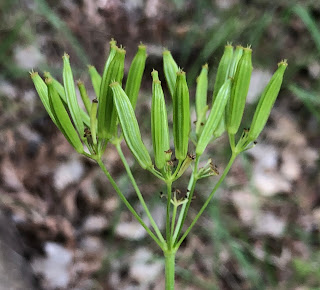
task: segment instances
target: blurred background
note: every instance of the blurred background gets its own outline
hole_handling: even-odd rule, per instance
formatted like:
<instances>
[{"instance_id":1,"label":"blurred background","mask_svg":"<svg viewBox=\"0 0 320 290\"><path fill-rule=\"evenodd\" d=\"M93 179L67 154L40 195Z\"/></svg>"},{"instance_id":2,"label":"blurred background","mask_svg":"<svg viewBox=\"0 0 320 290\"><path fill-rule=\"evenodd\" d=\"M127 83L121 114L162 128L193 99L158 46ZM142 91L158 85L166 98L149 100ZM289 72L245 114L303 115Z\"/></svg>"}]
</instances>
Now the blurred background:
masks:
<instances>
[{"instance_id":1,"label":"blurred background","mask_svg":"<svg viewBox=\"0 0 320 290\"><path fill-rule=\"evenodd\" d=\"M0 0L0 7L0 285L1 289L164 289L164 264L159 250L117 198L113 189L95 164L77 154L50 120L36 94L28 72L32 69L41 73L48 70L60 81L62 76L62 53L70 53L75 79L82 79L87 85L89 95L93 96L93 90L88 81L87 64L93 64L101 74L107 56L109 39L114 38L126 48L126 73L140 41L147 45L148 55L147 64L136 111L145 144L151 149L150 123L151 83L150 74L153 68L160 70L160 79L164 80L162 70L162 52L164 48L170 49L178 64L186 71L193 105L196 79L203 64L209 63L209 91L208 98L210 103L217 66L227 42L252 46L254 67L244 120L243 127L249 126L259 95L282 59L288 59L289 64L282 89L267 126L259 138L257 146L239 157L224 184L177 254L177 289L320 289L320 164L319 159L320 137L320 1L264 0L171 0L63 0ZM164 186L137 166L128 150L123 146L139 185L159 225L164 226L165 200L158 197ZM104 156L107 166L129 199L139 211L139 205L114 148L110 144ZM222 172L230 153L225 135L209 147L206 153ZM218 178L213 177L199 182L188 218L190 223ZM177 184L178 189L185 190L186 179ZM169 94L165 91L169 113L171 109Z\"/></svg>"}]
</instances>

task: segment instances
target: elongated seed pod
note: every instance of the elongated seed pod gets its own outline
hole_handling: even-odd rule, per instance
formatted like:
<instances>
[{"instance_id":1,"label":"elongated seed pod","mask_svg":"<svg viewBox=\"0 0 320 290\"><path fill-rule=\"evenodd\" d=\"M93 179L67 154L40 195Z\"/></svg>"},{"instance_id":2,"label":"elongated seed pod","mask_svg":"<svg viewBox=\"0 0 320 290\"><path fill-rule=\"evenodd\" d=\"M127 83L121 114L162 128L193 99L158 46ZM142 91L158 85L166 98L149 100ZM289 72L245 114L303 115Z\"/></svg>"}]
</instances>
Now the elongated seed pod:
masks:
<instances>
[{"instance_id":1,"label":"elongated seed pod","mask_svg":"<svg viewBox=\"0 0 320 290\"><path fill-rule=\"evenodd\" d=\"M97 116L98 100L96 99L95 98L92 102L91 106L90 117L90 127L92 139L94 144L97 144L96 130L97 128Z\"/></svg>"},{"instance_id":2,"label":"elongated seed pod","mask_svg":"<svg viewBox=\"0 0 320 290\"><path fill-rule=\"evenodd\" d=\"M78 80L77 83L78 88L83 102L87 112L90 114L91 108L91 103L86 90L84 83L80 80Z\"/></svg>"},{"instance_id":3,"label":"elongated seed pod","mask_svg":"<svg viewBox=\"0 0 320 290\"><path fill-rule=\"evenodd\" d=\"M243 53L243 47L239 45L237 45L235 50L233 54L233 55L229 70L229 76L230 78L234 78L237 68L238 65Z\"/></svg>"},{"instance_id":4,"label":"elongated seed pod","mask_svg":"<svg viewBox=\"0 0 320 290\"><path fill-rule=\"evenodd\" d=\"M187 156L183 162L182 163L181 167L180 167L178 172L175 178L177 179L182 176L182 175L188 168L193 160L193 157L189 154L187 154Z\"/></svg>"},{"instance_id":5,"label":"elongated seed pod","mask_svg":"<svg viewBox=\"0 0 320 290\"><path fill-rule=\"evenodd\" d=\"M242 118L245 106L246 99L249 88L252 70L252 64L251 57L252 51L249 47L243 49L243 54L238 64L236 73L234 78L234 82L232 87L231 94L226 114L227 122L227 129L230 134L236 134L239 128Z\"/></svg>"},{"instance_id":6,"label":"elongated seed pod","mask_svg":"<svg viewBox=\"0 0 320 290\"><path fill-rule=\"evenodd\" d=\"M67 105L67 101L64 88L62 84L53 77L52 76L50 73L51 72L44 72L44 76L46 80L46 78L50 78L52 79L52 83L54 87L62 99L65 104Z\"/></svg>"},{"instance_id":7,"label":"elongated seed pod","mask_svg":"<svg viewBox=\"0 0 320 290\"><path fill-rule=\"evenodd\" d=\"M49 72L45 72L44 74L45 78L50 78L52 79L52 83L55 89L58 93L62 100L65 106L68 107L65 91L65 90L62 84L54 78L53 78ZM81 108L80 107L80 112L82 120L85 125L89 127L90 126L90 122L89 115Z\"/></svg>"},{"instance_id":8,"label":"elongated seed pod","mask_svg":"<svg viewBox=\"0 0 320 290\"><path fill-rule=\"evenodd\" d=\"M134 113L131 103L128 97L118 82L113 82L110 86L113 92L115 105L118 115L124 137L127 145L138 162L142 168L146 169L152 167L152 162L149 154L145 146L142 141L140 132L137 120Z\"/></svg>"},{"instance_id":9,"label":"elongated seed pod","mask_svg":"<svg viewBox=\"0 0 320 290\"><path fill-rule=\"evenodd\" d=\"M286 60L279 62L277 71L274 74L266 87L263 92L260 98L259 102L255 111L251 126L248 135L248 139L252 141L256 140L263 129L269 117L271 110L278 95L280 90L283 79L284 74L288 64Z\"/></svg>"},{"instance_id":10,"label":"elongated seed pod","mask_svg":"<svg viewBox=\"0 0 320 290\"><path fill-rule=\"evenodd\" d=\"M152 73L153 80L152 91L151 119L151 129L155 162L157 168L161 170L166 164L166 162L170 160L170 156L166 153L170 148L168 123L167 114L164 96L160 81L158 77L158 72L154 70Z\"/></svg>"},{"instance_id":11,"label":"elongated seed pod","mask_svg":"<svg viewBox=\"0 0 320 290\"><path fill-rule=\"evenodd\" d=\"M179 71L177 74L177 78L173 100L173 131L175 150L175 155L178 160L185 160L188 150L188 146L190 127L190 117L189 96L189 92L186 80L185 72Z\"/></svg>"},{"instance_id":12,"label":"elongated seed pod","mask_svg":"<svg viewBox=\"0 0 320 290\"><path fill-rule=\"evenodd\" d=\"M98 99L99 97L101 81L101 77L100 75L94 66L90 65L89 64L88 69L89 73L94 90L97 97Z\"/></svg>"},{"instance_id":13,"label":"elongated seed pod","mask_svg":"<svg viewBox=\"0 0 320 290\"><path fill-rule=\"evenodd\" d=\"M136 105L141 83L142 78L145 67L146 60L147 56L146 51L146 46L145 46L141 44L138 48L138 51L135 56L131 64L128 74L128 76L126 84L125 91L129 98L134 109Z\"/></svg>"},{"instance_id":14,"label":"elongated seed pod","mask_svg":"<svg viewBox=\"0 0 320 290\"><path fill-rule=\"evenodd\" d=\"M224 133L226 129L225 122L225 112L224 112L217 129L213 132L213 136L215 139L219 137Z\"/></svg>"},{"instance_id":15,"label":"elongated seed pod","mask_svg":"<svg viewBox=\"0 0 320 290\"><path fill-rule=\"evenodd\" d=\"M197 122L202 122L201 117L202 119L204 109L207 107L207 99L208 79L208 66L206 63L202 68L201 72L198 78L197 77L196 97L196 108Z\"/></svg>"},{"instance_id":16,"label":"elongated seed pod","mask_svg":"<svg viewBox=\"0 0 320 290\"><path fill-rule=\"evenodd\" d=\"M78 153L83 153L83 146L80 140L79 136L72 123L60 97L54 87L52 83L52 79L48 78L50 79L46 79L46 83L48 88L48 93L50 105L52 111L54 115L57 122L57 126L64 135L70 144L75 148Z\"/></svg>"},{"instance_id":17,"label":"elongated seed pod","mask_svg":"<svg viewBox=\"0 0 320 290\"><path fill-rule=\"evenodd\" d=\"M176 81L177 77L177 73L179 70L178 66L172 56L170 51L168 50L164 50L163 53L163 62L164 72L166 80L171 96L173 97L174 94Z\"/></svg>"},{"instance_id":18,"label":"elongated seed pod","mask_svg":"<svg viewBox=\"0 0 320 290\"><path fill-rule=\"evenodd\" d=\"M121 83L123 78L124 68L125 50L121 48L113 47L115 50L115 54L113 58L108 66L107 70L105 70L102 78L99 98L98 115L98 134L99 138L110 139L116 135L117 123L117 116L115 106L114 108L113 96L111 88L109 85L114 81Z\"/></svg>"},{"instance_id":19,"label":"elongated seed pod","mask_svg":"<svg viewBox=\"0 0 320 290\"><path fill-rule=\"evenodd\" d=\"M225 46L225 47L223 55L219 63L219 64L215 81L212 103L213 103L220 89L229 76L229 72L233 57L233 46L229 44Z\"/></svg>"},{"instance_id":20,"label":"elongated seed pod","mask_svg":"<svg viewBox=\"0 0 320 290\"><path fill-rule=\"evenodd\" d=\"M223 85L220 89L214 102L207 121L204 127L201 135L197 144L196 153L199 157L203 153L215 132L219 127L220 122L223 117L225 107L230 96L231 88L232 84L232 80L228 79Z\"/></svg>"},{"instance_id":21,"label":"elongated seed pod","mask_svg":"<svg viewBox=\"0 0 320 290\"><path fill-rule=\"evenodd\" d=\"M51 109L51 108L48 95L48 89L46 84L43 80L39 75L38 72L31 72L30 75L33 82L36 90L39 96L41 101L54 124L57 125L57 122L55 117Z\"/></svg>"},{"instance_id":22,"label":"elongated seed pod","mask_svg":"<svg viewBox=\"0 0 320 290\"><path fill-rule=\"evenodd\" d=\"M83 123L80 108L77 99L72 71L70 64L69 57L70 56L65 53L63 57L63 64L64 62L63 70L63 80L65 92L66 97L68 106L71 116L76 128L82 139L83 139L84 125Z\"/></svg>"}]
</instances>

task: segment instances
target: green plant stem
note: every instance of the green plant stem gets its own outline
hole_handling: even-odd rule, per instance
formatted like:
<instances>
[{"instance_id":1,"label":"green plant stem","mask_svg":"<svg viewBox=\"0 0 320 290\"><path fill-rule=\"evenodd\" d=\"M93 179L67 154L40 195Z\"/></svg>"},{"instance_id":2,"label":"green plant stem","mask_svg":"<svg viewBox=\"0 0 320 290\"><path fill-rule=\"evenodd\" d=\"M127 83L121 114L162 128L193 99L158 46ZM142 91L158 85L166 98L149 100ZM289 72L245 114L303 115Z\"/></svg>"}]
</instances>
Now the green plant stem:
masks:
<instances>
[{"instance_id":1,"label":"green plant stem","mask_svg":"<svg viewBox=\"0 0 320 290\"><path fill-rule=\"evenodd\" d=\"M230 134L228 133L229 140L230 146L233 152L235 149L235 135L234 134Z\"/></svg>"},{"instance_id":2,"label":"green plant stem","mask_svg":"<svg viewBox=\"0 0 320 290\"><path fill-rule=\"evenodd\" d=\"M191 224L183 235L180 239L175 245L175 249L178 249L181 244L193 227L198 220L201 215L208 205L213 197L215 193L221 184L224 180L230 169L234 161L239 153L233 151L230 159L219 180L215 186L204 204L196 216L193 220Z\"/></svg>"},{"instance_id":3,"label":"green plant stem","mask_svg":"<svg viewBox=\"0 0 320 290\"><path fill-rule=\"evenodd\" d=\"M130 168L122 151L121 146L118 142L115 145L119 155L126 170L129 178L135 190L140 202L144 209L146 214L150 221L150 223L162 244L166 244L166 243L160 231L151 214L138 187L136 183L135 179L133 176Z\"/></svg>"},{"instance_id":4,"label":"green plant stem","mask_svg":"<svg viewBox=\"0 0 320 290\"><path fill-rule=\"evenodd\" d=\"M198 166L200 158L200 156L197 156L195 162L194 170L193 171L189 181L187 194L188 202L182 205L179 215L173 238L175 244L182 230L183 225L185 221L187 214L189 208L191 203L195 187L197 180L196 176L198 171Z\"/></svg>"},{"instance_id":5,"label":"green plant stem","mask_svg":"<svg viewBox=\"0 0 320 290\"><path fill-rule=\"evenodd\" d=\"M174 239L173 238L175 223L177 211L178 205L176 200L176 198L173 206L173 210L171 224L171 231L170 235L171 237L171 241L170 248L174 247L173 246Z\"/></svg>"},{"instance_id":6,"label":"green plant stem","mask_svg":"<svg viewBox=\"0 0 320 290\"><path fill-rule=\"evenodd\" d=\"M174 290L175 278L175 255L176 251L175 251L169 250L171 251L164 251L165 261L165 289L168 290Z\"/></svg>"},{"instance_id":7,"label":"green plant stem","mask_svg":"<svg viewBox=\"0 0 320 290\"><path fill-rule=\"evenodd\" d=\"M166 219L166 234L167 244L170 250L171 244L171 238L172 240L170 225L170 211L171 205L172 187L172 183L173 182L169 181L167 183L167 202Z\"/></svg>"},{"instance_id":8,"label":"green plant stem","mask_svg":"<svg viewBox=\"0 0 320 290\"><path fill-rule=\"evenodd\" d=\"M101 159L96 159L97 162L100 167L108 179L115 190L119 197L124 203L137 220L147 232L154 241L158 244L161 249L165 249L165 244L156 237L155 235L148 227L134 209L128 201L115 182L106 168Z\"/></svg>"}]
</instances>

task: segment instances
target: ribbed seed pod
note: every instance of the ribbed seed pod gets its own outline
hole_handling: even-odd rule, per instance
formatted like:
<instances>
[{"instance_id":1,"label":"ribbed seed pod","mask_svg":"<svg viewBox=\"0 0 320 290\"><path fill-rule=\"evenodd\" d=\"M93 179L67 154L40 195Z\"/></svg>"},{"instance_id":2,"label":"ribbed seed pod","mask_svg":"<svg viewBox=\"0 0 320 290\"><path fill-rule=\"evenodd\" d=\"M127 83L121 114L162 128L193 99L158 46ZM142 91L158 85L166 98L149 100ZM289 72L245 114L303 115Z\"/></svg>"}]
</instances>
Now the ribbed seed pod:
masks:
<instances>
[{"instance_id":1,"label":"ribbed seed pod","mask_svg":"<svg viewBox=\"0 0 320 290\"><path fill-rule=\"evenodd\" d=\"M48 88L48 93L51 110L53 113L57 122L56 124L59 129L64 135L70 144L75 148L78 153L83 153L83 146L77 133L72 123L60 97L54 87L51 78L45 80Z\"/></svg>"},{"instance_id":2,"label":"ribbed seed pod","mask_svg":"<svg viewBox=\"0 0 320 290\"><path fill-rule=\"evenodd\" d=\"M243 49L243 54L238 64L234 79L234 82L232 86L231 94L226 114L227 124L227 129L230 134L236 134L239 128L242 118L245 106L246 99L249 88L252 70L252 64L251 57L252 51L249 47Z\"/></svg>"},{"instance_id":3,"label":"ribbed seed pod","mask_svg":"<svg viewBox=\"0 0 320 290\"><path fill-rule=\"evenodd\" d=\"M62 84L54 78L53 78L49 72L45 72L44 74L45 78L50 78L52 79L52 83L55 89L58 93L62 100L65 106L68 107L65 91L65 90ZM82 120L85 125L89 127L90 126L90 122L89 115L81 108L80 107L80 112Z\"/></svg>"},{"instance_id":4,"label":"ribbed seed pod","mask_svg":"<svg viewBox=\"0 0 320 290\"><path fill-rule=\"evenodd\" d=\"M89 114L90 114L91 108L91 103L86 90L84 83L80 80L78 80L77 83L78 88L83 102L88 113Z\"/></svg>"},{"instance_id":5,"label":"ribbed seed pod","mask_svg":"<svg viewBox=\"0 0 320 290\"><path fill-rule=\"evenodd\" d=\"M197 77L196 98L196 113L197 117L196 130L196 134L199 135L201 131L201 125L204 119L205 119L206 113L208 109L207 100L208 79L208 66L206 63L202 68L201 72L198 78Z\"/></svg>"},{"instance_id":6,"label":"ribbed seed pod","mask_svg":"<svg viewBox=\"0 0 320 290\"><path fill-rule=\"evenodd\" d=\"M44 78L47 79L45 78L50 78L52 79L52 83L54 87L62 99L65 104L67 104L67 102L64 88L62 84L54 78L52 76L50 73L51 72L44 72Z\"/></svg>"},{"instance_id":7,"label":"ribbed seed pod","mask_svg":"<svg viewBox=\"0 0 320 290\"><path fill-rule=\"evenodd\" d=\"M130 101L128 97L118 82L113 82L110 86L113 92L115 106L117 111L123 134L127 145L136 159L139 163L141 167L145 169L153 166L150 156L145 146L142 141L138 123L133 109Z\"/></svg>"},{"instance_id":8,"label":"ribbed seed pod","mask_svg":"<svg viewBox=\"0 0 320 290\"><path fill-rule=\"evenodd\" d=\"M136 105L141 83L142 78L145 67L146 58L147 58L146 50L146 46L141 44L138 48L138 51L135 56L131 64L128 74L128 76L126 84L125 91L129 98L134 109Z\"/></svg>"},{"instance_id":9,"label":"ribbed seed pod","mask_svg":"<svg viewBox=\"0 0 320 290\"><path fill-rule=\"evenodd\" d=\"M230 78L234 78L237 68L238 65L243 53L243 47L239 45L237 45L235 50L233 54L233 55L229 70L229 76Z\"/></svg>"},{"instance_id":10,"label":"ribbed seed pod","mask_svg":"<svg viewBox=\"0 0 320 290\"><path fill-rule=\"evenodd\" d=\"M219 137L224 133L226 129L225 122L225 112L224 112L217 129L214 131L213 136L215 139Z\"/></svg>"},{"instance_id":11,"label":"ribbed seed pod","mask_svg":"<svg viewBox=\"0 0 320 290\"><path fill-rule=\"evenodd\" d=\"M229 79L223 84L218 93L214 102L207 121L204 127L196 148L196 153L198 156L202 154L210 141L215 132L219 127L220 122L223 117L225 107L230 96L232 81L233 80Z\"/></svg>"},{"instance_id":12,"label":"ribbed seed pod","mask_svg":"<svg viewBox=\"0 0 320 290\"><path fill-rule=\"evenodd\" d=\"M151 120L151 129L155 162L157 168L161 170L166 164L166 162L170 160L170 155L165 152L170 149L169 134L167 115L164 96L160 81L158 77L158 72L153 69L152 75L153 79L152 92Z\"/></svg>"},{"instance_id":13,"label":"ribbed seed pod","mask_svg":"<svg viewBox=\"0 0 320 290\"><path fill-rule=\"evenodd\" d=\"M269 117L271 110L278 95L280 90L283 79L284 74L288 64L286 60L279 62L277 71L275 72L262 94L256 109L248 135L248 139L252 141L256 140L263 129Z\"/></svg>"},{"instance_id":14,"label":"ribbed seed pod","mask_svg":"<svg viewBox=\"0 0 320 290\"><path fill-rule=\"evenodd\" d=\"M123 78L124 68L125 50L121 48L115 47L113 45L113 49L115 49L115 54L107 68L104 72L101 83L99 98L98 115L98 134L99 138L110 139L116 135L117 123L117 116L113 101L113 96L112 91L109 85L114 81L121 83Z\"/></svg>"},{"instance_id":15,"label":"ribbed seed pod","mask_svg":"<svg viewBox=\"0 0 320 290\"><path fill-rule=\"evenodd\" d=\"M173 97L175 89L176 79L177 77L177 73L179 70L178 66L172 56L170 51L168 50L164 50L163 53L163 62L164 72L166 80L171 96Z\"/></svg>"},{"instance_id":16,"label":"ribbed seed pod","mask_svg":"<svg viewBox=\"0 0 320 290\"><path fill-rule=\"evenodd\" d=\"M36 90L39 96L41 101L54 124L57 125L57 122L55 117L51 109L51 108L48 95L48 89L46 84L43 80L39 75L38 72L31 72L30 75L33 82Z\"/></svg>"},{"instance_id":17,"label":"ribbed seed pod","mask_svg":"<svg viewBox=\"0 0 320 290\"><path fill-rule=\"evenodd\" d=\"M189 96L189 92L186 80L185 72L179 71L177 74L177 79L174 93L173 98L173 131L175 150L175 155L178 160L183 160L186 158L188 150L188 146L190 127L190 117Z\"/></svg>"},{"instance_id":18,"label":"ribbed seed pod","mask_svg":"<svg viewBox=\"0 0 320 290\"><path fill-rule=\"evenodd\" d=\"M84 126L81 114L81 112L77 99L72 71L70 64L69 57L70 56L65 53L63 57L63 61L64 65L63 68L63 80L65 92L66 97L69 110L73 121L77 130L81 137L82 140L83 138Z\"/></svg>"},{"instance_id":19,"label":"ribbed seed pod","mask_svg":"<svg viewBox=\"0 0 320 290\"><path fill-rule=\"evenodd\" d=\"M99 97L101 81L101 77L100 75L94 66L90 65L89 64L88 69L89 73L94 90L97 97L98 99Z\"/></svg>"},{"instance_id":20,"label":"ribbed seed pod","mask_svg":"<svg viewBox=\"0 0 320 290\"><path fill-rule=\"evenodd\" d=\"M213 103L220 89L229 76L229 70L232 62L233 56L233 46L229 44L225 46L224 52L219 64L215 81L213 96L212 101Z\"/></svg>"},{"instance_id":21,"label":"ribbed seed pod","mask_svg":"<svg viewBox=\"0 0 320 290\"><path fill-rule=\"evenodd\" d=\"M97 116L98 100L96 99L95 98L92 102L91 106L90 115L90 126L91 134L93 142L93 144L97 144L96 132L97 126Z\"/></svg>"}]
</instances>

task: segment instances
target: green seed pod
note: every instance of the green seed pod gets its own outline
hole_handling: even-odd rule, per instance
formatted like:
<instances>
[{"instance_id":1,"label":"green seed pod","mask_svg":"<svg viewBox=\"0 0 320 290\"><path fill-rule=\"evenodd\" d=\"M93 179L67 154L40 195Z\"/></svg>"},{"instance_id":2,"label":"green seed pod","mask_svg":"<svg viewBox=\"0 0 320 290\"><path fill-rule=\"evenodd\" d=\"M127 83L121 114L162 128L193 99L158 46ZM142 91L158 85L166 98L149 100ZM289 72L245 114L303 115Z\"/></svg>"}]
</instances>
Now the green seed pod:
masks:
<instances>
[{"instance_id":1,"label":"green seed pod","mask_svg":"<svg viewBox=\"0 0 320 290\"><path fill-rule=\"evenodd\" d=\"M48 88L48 93L51 110L53 113L57 122L56 124L59 129L64 135L70 144L75 148L77 152L82 153L84 152L82 143L81 142L79 136L74 128L72 123L60 97L54 87L52 79L48 78L50 79L46 79L46 83Z\"/></svg>"},{"instance_id":2,"label":"green seed pod","mask_svg":"<svg viewBox=\"0 0 320 290\"><path fill-rule=\"evenodd\" d=\"M132 62L130 67L126 84L125 91L129 98L134 109L136 105L141 83L142 78L145 67L146 58L147 58L146 50L146 46L145 46L141 44L138 48L138 51L135 56Z\"/></svg>"},{"instance_id":3,"label":"green seed pod","mask_svg":"<svg viewBox=\"0 0 320 290\"><path fill-rule=\"evenodd\" d=\"M45 72L44 74L45 78L50 78L52 79L52 83L55 89L58 93L62 100L65 106L68 107L65 91L65 90L61 83L54 78L53 78L49 72ZM81 108L80 107L80 112L82 120L85 125L89 127L90 123L89 115Z\"/></svg>"},{"instance_id":4,"label":"green seed pod","mask_svg":"<svg viewBox=\"0 0 320 290\"><path fill-rule=\"evenodd\" d=\"M34 71L30 72L30 75L33 82L36 90L39 96L41 101L54 124L57 125L57 122L55 117L51 109L51 108L48 95L48 90L47 86L43 80L39 75L38 72L32 72Z\"/></svg>"},{"instance_id":5,"label":"green seed pod","mask_svg":"<svg viewBox=\"0 0 320 290\"><path fill-rule=\"evenodd\" d=\"M123 78L124 68L125 50L117 47L112 47L116 51L114 56L104 73L102 78L100 92L99 96L98 117L98 134L99 138L110 139L117 134L117 116L113 101L113 96L112 91L109 85L114 81L121 83Z\"/></svg>"},{"instance_id":6,"label":"green seed pod","mask_svg":"<svg viewBox=\"0 0 320 290\"><path fill-rule=\"evenodd\" d=\"M175 150L175 155L178 160L183 160L186 158L188 150L188 144L190 128L190 117L189 96L189 92L186 80L185 72L179 71L177 74L177 78L174 95L173 96L173 131Z\"/></svg>"},{"instance_id":7,"label":"green seed pod","mask_svg":"<svg viewBox=\"0 0 320 290\"><path fill-rule=\"evenodd\" d=\"M256 140L263 129L269 117L271 110L278 95L280 90L283 79L284 74L288 64L286 60L279 62L277 71L274 74L268 84L265 88L262 94L256 109L254 115L250 129L248 135L248 139L252 141Z\"/></svg>"},{"instance_id":8,"label":"green seed pod","mask_svg":"<svg viewBox=\"0 0 320 290\"><path fill-rule=\"evenodd\" d=\"M175 178L176 179L180 178L184 172L188 169L191 163L194 159L194 157L189 154L187 154L187 156L184 161L183 161L181 166Z\"/></svg>"},{"instance_id":9,"label":"green seed pod","mask_svg":"<svg viewBox=\"0 0 320 290\"><path fill-rule=\"evenodd\" d=\"M227 120L227 129L230 134L236 134L239 128L242 118L245 106L246 99L249 88L250 81L252 70L252 66L251 57L252 51L249 47L243 49L243 54L239 62L234 79L234 82L232 87L230 99L228 105L226 116Z\"/></svg>"},{"instance_id":10,"label":"green seed pod","mask_svg":"<svg viewBox=\"0 0 320 290\"><path fill-rule=\"evenodd\" d=\"M214 88L213 97L212 101L213 103L220 89L229 76L229 71L233 58L233 46L229 44L225 46L224 53L219 63Z\"/></svg>"},{"instance_id":11,"label":"green seed pod","mask_svg":"<svg viewBox=\"0 0 320 290\"><path fill-rule=\"evenodd\" d=\"M90 126L91 134L93 142L93 144L97 144L96 132L97 126L97 116L98 100L96 99L95 98L92 102L91 106L90 117Z\"/></svg>"},{"instance_id":12,"label":"green seed pod","mask_svg":"<svg viewBox=\"0 0 320 290\"><path fill-rule=\"evenodd\" d=\"M94 90L97 97L98 99L99 97L101 81L101 77L100 74L99 74L94 66L90 65L89 64L88 69L89 73Z\"/></svg>"},{"instance_id":13,"label":"green seed pod","mask_svg":"<svg viewBox=\"0 0 320 290\"><path fill-rule=\"evenodd\" d=\"M117 81L109 85L112 89L114 97L114 101L125 140L129 148L136 159L139 163L142 168L152 168L152 162L149 154L145 146L142 141L138 123L133 109L130 101L128 97Z\"/></svg>"},{"instance_id":14,"label":"green seed pod","mask_svg":"<svg viewBox=\"0 0 320 290\"><path fill-rule=\"evenodd\" d=\"M152 75L153 79L152 92L151 119L151 129L155 161L157 168L161 170L166 164L166 162L170 160L170 156L166 152L170 149L169 134L167 115L164 96L160 81L159 80L157 71L153 70Z\"/></svg>"},{"instance_id":15,"label":"green seed pod","mask_svg":"<svg viewBox=\"0 0 320 290\"><path fill-rule=\"evenodd\" d=\"M207 121L203 129L203 131L199 139L196 149L196 153L199 157L202 154L210 141L215 132L218 128L224 113L225 107L230 96L232 81L231 79L228 79L223 85L220 89L214 102Z\"/></svg>"},{"instance_id":16,"label":"green seed pod","mask_svg":"<svg viewBox=\"0 0 320 290\"><path fill-rule=\"evenodd\" d=\"M85 106L87 112L90 114L91 108L91 103L89 98L85 87L83 82L80 80L78 80L77 83L78 88L83 102Z\"/></svg>"},{"instance_id":17,"label":"green seed pod","mask_svg":"<svg viewBox=\"0 0 320 290\"><path fill-rule=\"evenodd\" d=\"M205 119L206 113L208 109L207 102L208 77L208 66L206 63L202 68L201 72L198 78L197 77L196 98L196 112L197 118L196 129L196 133L199 137L201 130L202 126L201 125L204 119Z\"/></svg>"},{"instance_id":18,"label":"green seed pod","mask_svg":"<svg viewBox=\"0 0 320 290\"><path fill-rule=\"evenodd\" d=\"M224 112L222 117L219 123L218 128L214 131L213 136L215 139L219 137L224 133L226 129L225 122L225 112Z\"/></svg>"},{"instance_id":19,"label":"green seed pod","mask_svg":"<svg viewBox=\"0 0 320 290\"><path fill-rule=\"evenodd\" d=\"M62 84L54 78L52 76L50 73L51 72L44 72L44 76L46 80L46 78L50 78L52 79L52 83L54 87L62 99L65 104L67 105L67 101L64 88Z\"/></svg>"},{"instance_id":20,"label":"green seed pod","mask_svg":"<svg viewBox=\"0 0 320 290\"><path fill-rule=\"evenodd\" d=\"M173 97L175 90L175 86L177 77L177 73L179 70L178 66L172 56L170 51L168 50L164 50L163 53L163 60L164 72L167 83L171 96Z\"/></svg>"},{"instance_id":21,"label":"green seed pod","mask_svg":"<svg viewBox=\"0 0 320 290\"><path fill-rule=\"evenodd\" d=\"M84 126L81 114L81 111L78 103L76 94L75 89L73 76L72 71L69 60L69 56L65 53L63 57L63 64L64 62L63 71L63 80L65 92L66 97L69 110L73 121L77 130L81 137L82 139L82 135L84 131Z\"/></svg>"},{"instance_id":22,"label":"green seed pod","mask_svg":"<svg viewBox=\"0 0 320 290\"><path fill-rule=\"evenodd\" d=\"M243 47L238 45L235 50L233 54L233 57L230 65L229 72L229 76L230 78L234 78L237 68L238 65L241 58L243 54Z\"/></svg>"}]
</instances>

